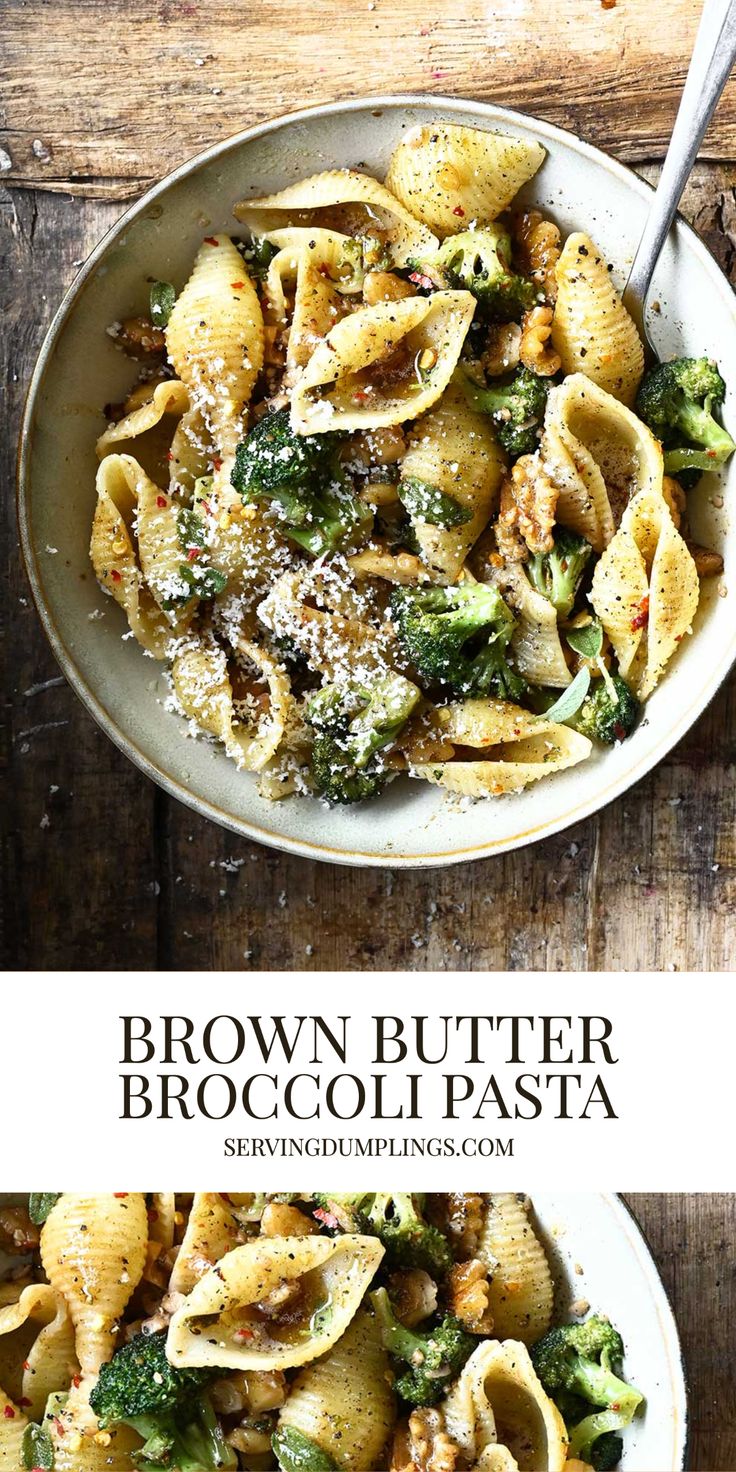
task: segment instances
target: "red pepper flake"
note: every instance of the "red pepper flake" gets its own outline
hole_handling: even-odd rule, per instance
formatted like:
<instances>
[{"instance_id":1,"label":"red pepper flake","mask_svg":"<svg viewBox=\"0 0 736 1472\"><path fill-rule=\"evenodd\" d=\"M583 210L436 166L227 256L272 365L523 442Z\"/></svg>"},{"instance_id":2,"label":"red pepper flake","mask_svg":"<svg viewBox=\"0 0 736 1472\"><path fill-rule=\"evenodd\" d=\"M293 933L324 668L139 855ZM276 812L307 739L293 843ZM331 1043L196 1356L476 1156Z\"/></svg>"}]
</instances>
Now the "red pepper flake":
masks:
<instances>
[{"instance_id":1,"label":"red pepper flake","mask_svg":"<svg viewBox=\"0 0 736 1472\"><path fill-rule=\"evenodd\" d=\"M201 549L194 547L190 547L187 552L187 559L190 563L194 561L199 557Z\"/></svg>"},{"instance_id":2,"label":"red pepper flake","mask_svg":"<svg viewBox=\"0 0 736 1472\"><path fill-rule=\"evenodd\" d=\"M233 1338L237 1341L236 1342L250 1341L255 1337L253 1332L251 1329L243 1327L235 1331Z\"/></svg>"},{"instance_id":3,"label":"red pepper flake","mask_svg":"<svg viewBox=\"0 0 736 1472\"><path fill-rule=\"evenodd\" d=\"M241 280L237 281L231 282L231 288L235 290L239 290L243 288L245 284L245 282Z\"/></svg>"},{"instance_id":4,"label":"red pepper flake","mask_svg":"<svg viewBox=\"0 0 736 1472\"><path fill-rule=\"evenodd\" d=\"M115 1199L126 1199L129 1193L113 1193Z\"/></svg>"},{"instance_id":5,"label":"red pepper flake","mask_svg":"<svg viewBox=\"0 0 736 1472\"><path fill-rule=\"evenodd\" d=\"M114 569L110 571L110 576L113 581L117 583L121 582L121 574L118 570Z\"/></svg>"},{"instance_id":6,"label":"red pepper flake","mask_svg":"<svg viewBox=\"0 0 736 1472\"><path fill-rule=\"evenodd\" d=\"M425 289L430 290L434 289L435 283L428 275L420 272L411 272L408 279L415 284Z\"/></svg>"},{"instance_id":7,"label":"red pepper flake","mask_svg":"<svg viewBox=\"0 0 736 1472\"><path fill-rule=\"evenodd\" d=\"M173 453L171 450L167 451L167 460L171 462L175 458Z\"/></svg>"},{"instance_id":8,"label":"red pepper flake","mask_svg":"<svg viewBox=\"0 0 736 1472\"><path fill-rule=\"evenodd\" d=\"M29 1407L32 1403L30 1399L25 1397L20 1397L18 1401L18 1407L23 1408Z\"/></svg>"},{"instance_id":9,"label":"red pepper flake","mask_svg":"<svg viewBox=\"0 0 736 1472\"><path fill-rule=\"evenodd\" d=\"M5 1405L3 1413L5 1418L9 1420L15 1418L15 1411L13 1407L9 1405Z\"/></svg>"},{"instance_id":10,"label":"red pepper flake","mask_svg":"<svg viewBox=\"0 0 736 1472\"><path fill-rule=\"evenodd\" d=\"M464 209L461 205L457 205L453 210L453 215L460 217L464 217L465 213Z\"/></svg>"},{"instance_id":11,"label":"red pepper flake","mask_svg":"<svg viewBox=\"0 0 736 1472\"><path fill-rule=\"evenodd\" d=\"M63 1424L57 1416L53 1418L56 1432L59 1437L65 1436L65 1428Z\"/></svg>"},{"instance_id":12,"label":"red pepper flake","mask_svg":"<svg viewBox=\"0 0 736 1472\"><path fill-rule=\"evenodd\" d=\"M200 502L200 504L207 514L212 515L214 514L210 505L206 500L202 499Z\"/></svg>"},{"instance_id":13,"label":"red pepper flake","mask_svg":"<svg viewBox=\"0 0 736 1472\"><path fill-rule=\"evenodd\" d=\"M324 1225L332 1229L339 1229L339 1222L336 1216L332 1213L321 1208L318 1208L313 1211L313 1216Z\"/></svg>"},{"instance_id":14,"label":"red pepper flake","mask_svg":"<svg viewBox=\"0 0 736 1472\"><path fill-rule=\"evenodd\" d=\"M359 389L353 396L354 402L359 403L364 403L368 401L369 397L368 392Z\"/></svg>"},{"instance_id":15,"label":"red pepper flake","mask_svg":"<svg viewBox=\"0 0 736 1472\"><path fill-rule=\"evenodd\" d=\"M168 500L166 496L162 495L158 495L156 499L156 503L157 507L162 508L166 508L168 505Z\"/></svg>"},{"instance_id":16,"label":"red pepper flake","mask_svg":"<svg viewBox=\"0 0 736 1472\"><path fill-rule=\"evenodd\" d=\"M75 1375L72 1380L73 1387L78 1389L81 1384L81 1375Z\"/></svg>"},{"instance_id":17,"label":"red pepper flake","mask_svg":"<svg viewBox=\"0 0 736 1472\"><path fill-rule=\"evenodd\" d=\"M204 243L214 246L218 246L219 242L216 237L204 237Z\"/></svg>"},{"instance_id":18,"label":"red pepper flake","mask_svg":"<svg viewBox=\"0 0 736 1472\"><path fill-rule=\"evenodd\" d=\"M631 627L632 631L636 631L645 627L648 622L649 614L649 597L645 595L642 599L640 605L640 612L634 616L631 622Z\"/></svg>"},{"instance_id":19,"label":"red pepper flake","mask_svg":"<svg viewBox=\"0 0 736 1472\"><path fill-rule=\"evenodd\" d=\"M222 467L223 460L218 456L214 456L212 461L213 467L215 471L219 471Z\"/></svg>"},{"instance_id":20,"label":"red pepper flake","mask_svg":"<svg viewBox=\"0 0 736 1472\"><path fill-rule=\"evenodd\" d=\"M29 1361L25 1360L22 1365L23 1370L26 1371L30 1370L31 1366Z\"/></svg>"},{"instance_id":21,"label":"red pepper flake","mask_svg":"<svg viewBox=\"0 0 736 1472\"><path fill-rule=\"evenodd\" d=\"M147 1214L149 1223L154 1224L158 1219L159 1213L155 1209L151 1208Z\"/></svg>"}]
</instances>

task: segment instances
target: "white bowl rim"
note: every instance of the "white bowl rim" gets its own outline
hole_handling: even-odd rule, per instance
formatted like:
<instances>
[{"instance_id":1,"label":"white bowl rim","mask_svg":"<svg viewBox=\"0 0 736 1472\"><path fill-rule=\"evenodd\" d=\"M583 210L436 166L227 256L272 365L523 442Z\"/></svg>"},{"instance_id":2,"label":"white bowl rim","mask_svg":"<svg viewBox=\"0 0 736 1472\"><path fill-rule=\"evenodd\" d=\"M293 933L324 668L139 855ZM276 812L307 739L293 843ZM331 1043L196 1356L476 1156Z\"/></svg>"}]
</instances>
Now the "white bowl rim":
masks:
<instances>
[{"instance_id":1,"label":"white bowl rim","mask_svg":"<svg viewBox=\"0 0 736 1472\"><path fill-rule=\"evenodd\" d=\"M536 132L540 138L565 145L599 168L604 168L646 200L654 194L651 186L627 166L567 130L514 109L474 100L422 92L358 97L301 109L254 125L216 143L177 166L136 200L101 238L66 291L43 340L27 392L20 430L17 469L17 509L21 550L34 602L53 652L69 684L108 737L141 771L171 796L226 829L280 851L342 865L393 869L440 867L505 853L552 836L596 813L632 787L670 753L712 701L736 661L736 624L732 637L696 698L679 714L657 747L593 796L559 816L547 820L526 831L471 847L420 854L392 854L342 849L281 834L226 811L193 792L157 764L122 731L78 669L57 628L45 596L30 531L30 468L35 414L45 372L65 322L91 274L114 241L171 186L244 143L310 119L366 110L397 110L413 106L429 107L438 112L473 112L489 122L520 123ZM676 222L696 255L732 308L734 292L712 253L679 213Z\"/></svg>"}]
</instances>

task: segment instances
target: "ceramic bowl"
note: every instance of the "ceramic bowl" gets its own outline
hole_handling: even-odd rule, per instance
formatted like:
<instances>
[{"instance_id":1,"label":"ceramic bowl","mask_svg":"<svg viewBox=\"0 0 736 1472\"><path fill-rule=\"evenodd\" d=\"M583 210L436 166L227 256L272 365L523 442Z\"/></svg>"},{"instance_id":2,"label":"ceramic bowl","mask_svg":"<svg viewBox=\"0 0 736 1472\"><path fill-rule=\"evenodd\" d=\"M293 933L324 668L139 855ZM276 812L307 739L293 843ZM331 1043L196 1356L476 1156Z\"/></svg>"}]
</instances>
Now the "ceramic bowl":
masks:
<instances>
[{"instance_id":1,"label":"ceramic bowl","mask_svg":"<svg viewBox=\"0 0 736 1472\"><path fill-rule=\"evenodd\" d=\"M580 1309L582 1300L614 1321L623 1337L626 1350L625 1377L645 1394L646 1406L624 1433L624 1452L619 1472L683 1472L687 1464L688 1418L686 1379L676 1323L656 1266L639 1227L623 1200L613 1193L540 1193L533 1194L535 1225L544 1240L556 1284L556 1308L561 1320L568 1317L573 1303ZM0 1204L14 1204L26 1200L15 1193L0 1194ZM0 1254L0 1275L16 1264Z\"/></svg>"},{"instance_id":2,"label":"ceramic bowl","mask_svg":"<svg viewBox=\"0 0 736 1472\"><path fill-rule=\"evenodd\" d=\"M111 738L141 769L184 803L236 832L282 849L334 862L397 867L442 865L510 850L556 832L598 810L637 781L670 751L701 713L736 659L736 627L730 599L719 597L716 578L705 583L696 625L646 709L646 718L632 739L521 793L464 807L438 789L402 777L377 802L335 810L304 797L271 803L258 796L255 778L241 773L212 743L187 737L185 721L164 709L165 679L125 631L123 614L97 589L87 548L94 505L95 441L104 426L102 404L123 399L136 373L105 332L108 323L146 307L148 278L184 283L203 233L235 229L232 204L245 195L271 192L316 171L350 164L382 176L393 147L406 128L438 117L542 140L547 161L520 197L550 213L565 232L584 227L600 244L622 286L649 207L651 189L627 169L563 130L499 107L450 99L408 96L338 103L262 124L218 144L176 170L127 211L91 255L58 311L42 349L30 388L21 440L19 510L22 545L37 606L56 656L70 683ZM736 387L736 340L733 291L703 244L683 221L678 221L663 253L655 280L657 346L663 355L715 353L728 383ZM723 552L727 571L736 555L736 525L727 519L725 485L708 475L691 500L694 538ZM727 424L736 422L733 389L725 413ZM723 479L736 479L736 466Z\"/></svg>"}]
</instances>

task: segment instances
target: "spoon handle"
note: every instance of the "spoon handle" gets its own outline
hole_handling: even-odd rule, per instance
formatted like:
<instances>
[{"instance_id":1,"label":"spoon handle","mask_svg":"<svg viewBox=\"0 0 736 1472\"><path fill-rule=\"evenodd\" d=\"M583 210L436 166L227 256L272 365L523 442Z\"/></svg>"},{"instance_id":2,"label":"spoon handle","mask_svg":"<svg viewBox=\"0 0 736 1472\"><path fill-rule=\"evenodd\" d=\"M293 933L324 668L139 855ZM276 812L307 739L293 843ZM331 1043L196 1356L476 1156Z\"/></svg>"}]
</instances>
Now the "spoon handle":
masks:
<instances>
[{"instance_id":1,"label":"spoon handle","mask_svg":"<svg viewBox=\"0 0 736 1472\"><path fill-rule=\"evenodd\" d=\"M624 295L624 301L637 322L642 323L644 305L655 267L706 130L736 58L736 0L705 0L690 64L670 142L650 211L633 263Z\"/></svg>"}]
</instances>

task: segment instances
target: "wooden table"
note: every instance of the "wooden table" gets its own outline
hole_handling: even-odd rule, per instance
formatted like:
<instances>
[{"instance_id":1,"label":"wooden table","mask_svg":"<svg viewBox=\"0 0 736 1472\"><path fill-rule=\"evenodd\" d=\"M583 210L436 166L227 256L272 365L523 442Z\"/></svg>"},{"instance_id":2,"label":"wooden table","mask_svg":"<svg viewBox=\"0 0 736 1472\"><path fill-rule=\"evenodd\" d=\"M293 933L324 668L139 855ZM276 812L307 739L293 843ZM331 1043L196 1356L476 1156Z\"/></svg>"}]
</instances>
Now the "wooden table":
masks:
<instances>
[{"instance_id":1,"label":"wooden table","mask_svg":"<svg viewBox=\"0 0 736 1472\"><path fill-rule=\"evenodd\" d=\"M734 1351L733 1316L736 1305L736 1198L732 1195L676 1194L626 1196L648 1239L663 1278L678 1323L690 1389L690 1467L693 1472L732 1472L736 1465L736 1382Z\"/></svg>"},{"instance_id":2,"label":"wooden table","mask_svg":"<svg viewBox=\"0 0 736 1472\"><path fill-rule=\"evenodd\" d=\"M17 554L11 491L15 436L23 390L47 322L77 266L128 201L177 162L243 125L325 99L394 90L455 93L519 106L579 132L653 178L670 132L696 22L697 0L657 0L656 12L641 0L621 0L610 10L593 0L445 0L299 0L10 0L0 5L6 96L1 219L9 265L5 347L9 357L10 432L4 436L5 704L5 955L20 967L513 969L726 968L734 936L734 682L665 763L604 813L525 851L442 872L355 871L287 857L232 837L167 798L125 761L91 721L60 677L35 616ZM684 209L725 268L733 270L736 234L736 84L730 84L688 189Z\"/></svg>"}]
</instances>

